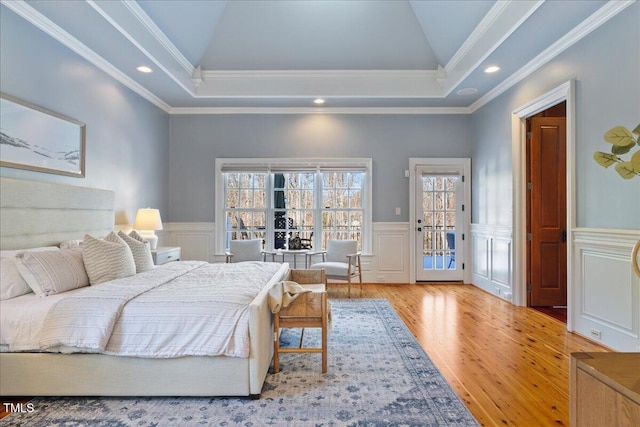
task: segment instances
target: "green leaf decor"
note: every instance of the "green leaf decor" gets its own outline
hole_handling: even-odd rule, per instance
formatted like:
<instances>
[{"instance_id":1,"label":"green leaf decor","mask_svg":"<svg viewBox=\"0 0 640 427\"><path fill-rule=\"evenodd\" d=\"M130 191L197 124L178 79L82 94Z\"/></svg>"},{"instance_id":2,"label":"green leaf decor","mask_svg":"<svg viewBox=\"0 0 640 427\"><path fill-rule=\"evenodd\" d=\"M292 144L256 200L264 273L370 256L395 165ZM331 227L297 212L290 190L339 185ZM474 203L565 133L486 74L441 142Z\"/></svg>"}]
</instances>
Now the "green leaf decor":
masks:
<instances>
[{"instance_id":1,"label":"green leaf decor","mask_svg":"<svg viewBox=\"0 0 640 427\"><path fill-rule=\"evenodd\" d=\"M613 154L612 154L599 151L595 152L593 156L596 161L597 162L602 166L606 168L616 163L617 162L617 158L618 157Z\"/></svg>"},{"instance_id":2,"label":"green leaf decor","mask_svg":"<svg viewBox=\"0 0 640 427\"><path fill-rule=\"evenodd\" d=\"M614 145L621 146L625 146L635 143L633 135L626 127L622 126L616 126L605 133L604 137L605 141L612 143Z\"/></svg>"},{"instance_id":3,"label":"green leaf decor","mask_svg":"<svg viewBox=\"0 0 640 427\"><path fill-rule=\"evenodd\" d=\"M631 163L633 168L636 173L640 173L640 150L638 150L632 155L631 159Z\"/></svg>"},{"instance_id":4,"label":"green leaf decor","mask_svg":"<svg viewBox=\"0 0 640 427\"><path fill-rule=\"evenodd\" d=\"M616 164L615 168L616 170L622 178L626 179L630 179L637 175L637 174L634 170L631 164L631 162L623 162Z\"/></svg>"},{"instance_id":5,"label":"green leaf decor","mask_svg":"<svg viewBox=\"0 0 640 427\"><path fill-rule=\"evenodd\" d=\"M640 174L640 148L636 149L629 160L620 157L627 154L635 147L640 145L640 123L631 131L623 126L616 126L607 131L604 135L604 140L612 145L610 153L600 151L596 151L593 156L594 160L603 167L607 168L615 164L615 169L623 179L632 179Z\"/></svg>"}]
</instances>

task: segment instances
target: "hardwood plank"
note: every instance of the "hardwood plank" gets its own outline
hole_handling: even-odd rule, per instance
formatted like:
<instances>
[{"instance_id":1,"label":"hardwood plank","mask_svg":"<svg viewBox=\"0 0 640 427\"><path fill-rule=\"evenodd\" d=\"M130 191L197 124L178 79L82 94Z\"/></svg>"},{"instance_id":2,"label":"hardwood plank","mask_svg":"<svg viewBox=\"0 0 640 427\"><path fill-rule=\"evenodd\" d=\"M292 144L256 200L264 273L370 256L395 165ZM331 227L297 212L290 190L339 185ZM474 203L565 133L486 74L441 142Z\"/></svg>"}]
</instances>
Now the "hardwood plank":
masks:
<instances>
[{"instance_id":1,"label":"hardwood plank","mask_svg":"<svg viewBox=\"0 0 640 427\"><path fill-rule=\"evenodd\" d=\"M581 336L567 332L565 323L530 308L515 306L472 285L452 284L366 284L352 293L352 297L388 299L423 348L455 391L483 426L530 426L569 425L569 386L570 352L608 351L608 349ZM341 297L346 294L340 284L329 284L329 297Z\"/></svg>"}]
</instances>

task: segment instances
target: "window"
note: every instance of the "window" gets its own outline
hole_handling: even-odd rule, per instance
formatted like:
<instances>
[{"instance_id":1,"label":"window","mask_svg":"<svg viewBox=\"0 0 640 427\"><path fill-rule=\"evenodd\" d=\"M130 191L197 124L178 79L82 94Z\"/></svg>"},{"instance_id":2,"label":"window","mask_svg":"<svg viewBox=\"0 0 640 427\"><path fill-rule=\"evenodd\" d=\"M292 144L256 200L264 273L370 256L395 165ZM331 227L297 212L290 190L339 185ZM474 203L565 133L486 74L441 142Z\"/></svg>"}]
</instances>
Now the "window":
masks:
<instances>
[{"instance_id":1,"label":"window","mask_svg":"<svg viewBox=\"0 0 640 427\"><path fill-rule=\"evenodd\" d=\"M287 248L291 237L300 237L303 246L320 250L326 248L326 242L331 239L354 239L358 241L359 249L366 253L370 252L371 216L371 159L216 159L216 232L219 251L228 249L230 239L262 238L266 250Z\"/></svg>"}]
</instances>

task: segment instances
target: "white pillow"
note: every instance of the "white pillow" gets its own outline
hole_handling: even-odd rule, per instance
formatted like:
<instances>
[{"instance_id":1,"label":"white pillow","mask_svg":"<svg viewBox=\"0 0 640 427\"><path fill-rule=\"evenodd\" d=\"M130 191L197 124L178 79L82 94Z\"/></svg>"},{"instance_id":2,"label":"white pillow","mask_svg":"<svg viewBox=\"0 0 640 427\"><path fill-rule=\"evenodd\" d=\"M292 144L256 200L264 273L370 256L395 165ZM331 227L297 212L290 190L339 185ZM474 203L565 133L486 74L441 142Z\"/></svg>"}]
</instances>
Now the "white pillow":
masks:
<instances>
[{"instance_id":1,"label":"white pillow","mask_svg":"<svg viewBox=\"0 0 640 427\"><path fill-rule=\"evenodd\" d=\"M149 242L143 238L134 230L128 235L121 231L118 232L118 236L124 240L131 250L136 268L136 273L140 273L154 268L154 265Z\"/></svg>"},{"instance_id":2,"label":"white pillow","mask_svg":"<svg viewBox=\"0 0 640 427\"><path fill-rule=\"evenodd\" d=\"M39 296L48 296L90 285L84 266L81 253L77 250L63 249L62 250L41 252L27 252L20 254L16 257L16 263L18 270L31 289Z\"/></svg>"},{"instance_id":3,"label":"white pillow","mask_svg":"<svg viewBox=\"0 0 640 427\"><path fill-rule=\"evenodd\" d=\"M132 276L136 274L136 267L130 247L114 232L110 232L103 240L101 240L89 235L85 235L82 247L82 255L84 263L89 279L91 285L126 277Z\"/></svg>"},{"instance_id":4,"label":"white pillow","mask_svg":"<svg viewBox=\"0 0 640 427\"><path fill-rule=\"evenodd\" d=\"M23 250L6 250L0 251L0 300L6 300L33 292L19 272L16 263L16 255L27 252L57 251L58 247L42 247Z\"/></svg>"}]
</instances>

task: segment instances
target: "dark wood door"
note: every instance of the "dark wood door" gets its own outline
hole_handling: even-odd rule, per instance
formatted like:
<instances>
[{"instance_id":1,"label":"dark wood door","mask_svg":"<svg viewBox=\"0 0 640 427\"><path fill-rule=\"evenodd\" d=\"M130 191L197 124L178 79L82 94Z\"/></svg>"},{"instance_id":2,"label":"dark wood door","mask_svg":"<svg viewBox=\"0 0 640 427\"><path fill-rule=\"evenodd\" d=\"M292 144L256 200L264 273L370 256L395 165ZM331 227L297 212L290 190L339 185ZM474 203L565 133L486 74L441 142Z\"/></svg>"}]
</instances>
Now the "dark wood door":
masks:
<instances>
[{"instance_id":1,"label":"dark wood door","mask_svg":"<svg viewBox=\"0 0 640 427\"><path fill-rule=\"evenodd\" d=\"M566 192L566 126L564 117L533 117L531 121L531 135L529 164L531 181L530 190L530 275L531 285L530 306L566 306L567 300Z\"/></svg>"}]
</instances>

